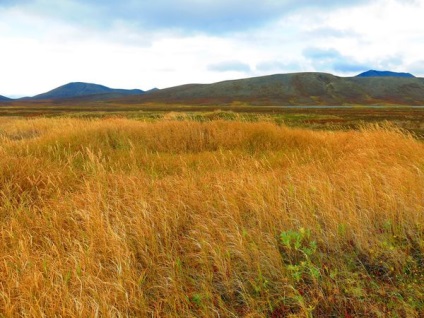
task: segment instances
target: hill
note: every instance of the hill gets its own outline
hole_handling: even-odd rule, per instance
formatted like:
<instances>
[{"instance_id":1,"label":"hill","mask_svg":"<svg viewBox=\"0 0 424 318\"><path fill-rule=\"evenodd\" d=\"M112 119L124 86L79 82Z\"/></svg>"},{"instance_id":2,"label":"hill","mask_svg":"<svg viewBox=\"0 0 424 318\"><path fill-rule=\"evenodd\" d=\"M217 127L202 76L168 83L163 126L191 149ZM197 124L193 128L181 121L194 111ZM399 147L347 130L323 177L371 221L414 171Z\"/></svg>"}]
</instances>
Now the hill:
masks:
<instances>
[{"instance_id":1,"label":"hill","mask_svg":"<svg viewBox=\"0 0 424 318\"><path fill-rule=\"evenodd\" d=\"M370 70L368 71L367 71L357 75L356 77L399 77L414 78L415 76L409 73L402 73L387 71L382 71Z\"/></svg>"},{"instance_id":2,"label":"hill","mask_svg":"<svg viewBox=\"0 0 424 318\"><path fill-rule=\"evenodd\" d=\"M114 89L101 85L88 83L78 82L74 82L61 86L50 91L42 94L37 95L31 98L28 98L29 100L66 99L78 97L99 95L99 99L117 98L123 96L143 94L144 91L137 89L132 90L120 89Z\"/></svg>"},{"instance_id":3,"label":"hill","mask_svg":"<svg viewBox=\"0 0 424 318\"><path fill-rule=\"evenodd\" d=\"M325 73L291 73L227 81L211 84L192 84L164 89L140 96L125 97L121 102L134 103L154 103L204 105L236 105L240 104L257 105L391 105L424 105L424 78L388 77L339 77Z\"/></svg>"},{"instance_id":4,"label":"hill","mask_svg":"<svg viewBox=\"0 0 424 318\"><path fill-rule=\"evenodd\" d=\"M0 95L0 102L5 101L10 101L11 99L4 96Z\"/></svg>"}]
</instances>

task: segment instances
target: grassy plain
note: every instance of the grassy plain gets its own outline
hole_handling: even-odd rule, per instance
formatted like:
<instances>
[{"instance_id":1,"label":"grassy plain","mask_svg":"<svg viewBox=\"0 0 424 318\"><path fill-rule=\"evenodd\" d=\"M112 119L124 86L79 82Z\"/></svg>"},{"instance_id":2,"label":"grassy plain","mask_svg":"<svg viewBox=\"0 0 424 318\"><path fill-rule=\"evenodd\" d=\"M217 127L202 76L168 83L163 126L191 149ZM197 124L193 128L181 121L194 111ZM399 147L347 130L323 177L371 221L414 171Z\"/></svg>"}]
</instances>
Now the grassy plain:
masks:
<instances>
[{"instance_id":1,"label":"grassy plain","mask_svg":"<svg viewBox=\"0 0 424 318\"><path fill-rule=\"evenodd\" d=\"M402 106L394 107L365 107L361 106L333 108L319 107L312 107L308 108L296 107L289 108L276 106L247 106L242 104L234 106L219 105L215 106L205 106L157 104L125 104L109 101L91 102L83 101L79 104L74 101L53 101L49 102L43 101L17 102L0 104L0 117L65 117L88 118L103 118L112 116L143 120L156 120L173 115L176 120L181 120L207 121L219 119L226 120L255 121L272 121L278 124L283 123L288 126L316 129L335 130L357 129L366 124L381 124L387 121L396 126L414 134L420 139L424 139L424 108Z\"/></svg>"},{"instance_id":2,"label":"grassy plain","mask_svg":"<svg viewBox=\"0 0 424 318\"><path fill-rule=\"evenodd\" d=\"M328 131L289 127L283 123L295 125L300 115L252 114L248 112L161 113L133 111L120 118L122 112L95 114L77 112L64 118L0 118L0 316L9 317L93 317L97 316L138 317L422 317L424 310L424 144L415 137L390 125L366 125L359 129ZM311 113L307 120L324 120L327 115Z\"/></svg>"}]
</instances>

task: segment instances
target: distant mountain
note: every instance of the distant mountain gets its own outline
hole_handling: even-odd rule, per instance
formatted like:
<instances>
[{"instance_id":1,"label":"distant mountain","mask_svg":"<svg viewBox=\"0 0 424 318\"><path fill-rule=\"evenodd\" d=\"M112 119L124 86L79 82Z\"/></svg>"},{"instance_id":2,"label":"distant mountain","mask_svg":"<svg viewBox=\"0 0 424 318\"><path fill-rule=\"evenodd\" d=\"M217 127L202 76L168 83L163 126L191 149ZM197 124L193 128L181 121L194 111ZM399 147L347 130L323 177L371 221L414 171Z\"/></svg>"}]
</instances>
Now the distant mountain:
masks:
<instances>
[{"instance_id":1,"label":"distant mountain","mask_svg":"<svg viewBox=\"0 0 424 318\"><path fill-rule=\"evenodd\" d=\"M324 73L291 73L220 82L212 84L191 84L164 89L139 96L126 97L119 101L126 103L142 103L200 105L305 105L424 105L424 78L384 77L339 77Z\"/></svg>"},{"instance_id":2,"label":"distant mountain","mask_svg":"<svg viewBox=\"0 0 424 318\"><path fill-rule=\"evenodd\" d=\"M383 71L369 70L358 75L355 77L399 77L410 78L414 78L415 76L409 73L402 73L387 71Z\"/></svg>"},{"instance_id":3,"label":"distant mountain","mask_svg":"<svg viewBox=\"0 0 424 318\"><path fill-rule=\"evenodd\" d=\"M28 99L33 100L47 100L68 99L72 98L89 96L94 97L94 95L98 95L99 99L117 98L130 95L136 95L143 94L144 91L137 89L130 90L122 89L114 89L104 86L96 84L87 83L79 82L74 82L61 86L50 91L42 94L37 95Z\"/></svg>"},{"instance_id":4,"label":"distant mountain","mask_svg":"<svg viewBox=\"0 0 424 318\"><path fill-rule=\"evenodd\" d=\"M0 95L0 102L5 101L11 101L11 99L4 96Z\"/></svg>"}]
</instances>

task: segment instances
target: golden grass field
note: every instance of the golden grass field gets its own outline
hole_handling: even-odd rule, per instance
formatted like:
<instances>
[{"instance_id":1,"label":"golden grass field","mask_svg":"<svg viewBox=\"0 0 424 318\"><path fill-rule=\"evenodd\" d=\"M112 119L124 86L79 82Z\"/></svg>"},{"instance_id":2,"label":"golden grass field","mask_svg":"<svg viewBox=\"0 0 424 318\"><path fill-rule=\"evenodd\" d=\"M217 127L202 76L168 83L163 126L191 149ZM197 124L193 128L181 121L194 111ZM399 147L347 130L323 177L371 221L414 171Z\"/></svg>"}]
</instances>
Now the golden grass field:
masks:
<instances>
[{"instance_id":1,"label":"golden grass field","mask_svg":"<svg viewBox=\"0 0 424 318\"><path fill-rule=\"evenodd\" d=\"M161 120L150 122L116 118L96 119L47 118L31 119L0 118L0 317L424 317L424 144L408 134L389 127L370 126L356 131L316 131L292 128L267 122L254 123L214 120L203 123L164 116Z\"/></svg>"}]
</instances>

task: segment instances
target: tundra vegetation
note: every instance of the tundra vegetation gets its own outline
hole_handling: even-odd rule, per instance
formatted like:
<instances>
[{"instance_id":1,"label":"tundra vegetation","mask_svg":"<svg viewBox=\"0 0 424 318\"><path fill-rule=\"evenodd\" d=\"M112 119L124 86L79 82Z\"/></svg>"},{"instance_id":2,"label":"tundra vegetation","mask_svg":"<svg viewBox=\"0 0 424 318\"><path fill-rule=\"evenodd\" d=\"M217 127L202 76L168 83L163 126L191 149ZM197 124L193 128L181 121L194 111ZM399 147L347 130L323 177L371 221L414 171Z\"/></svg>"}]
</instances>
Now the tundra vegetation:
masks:
<instances>
[{"instance_id":1,"label":"tundra vegetation","mask_svg":"<svg viewBox=\"0 0 424 318\"><path fill-rule=\"evenodd\" d=\"M357 130L323 131L289 127L276 122L211 119L203 122L170 114L159 119L141 120L122 118L72 118L0 119L0 317L370 317L422 317L424 312L424 144L411 134L390 126L368 125Z\"/></svg>"}]
</instances>

